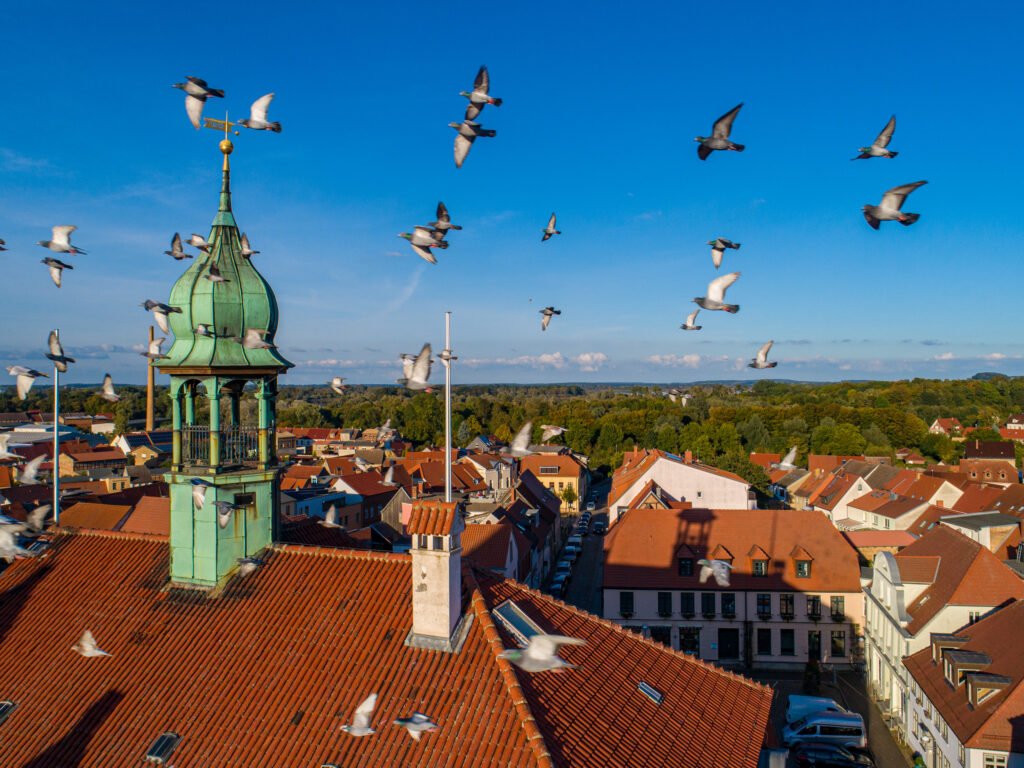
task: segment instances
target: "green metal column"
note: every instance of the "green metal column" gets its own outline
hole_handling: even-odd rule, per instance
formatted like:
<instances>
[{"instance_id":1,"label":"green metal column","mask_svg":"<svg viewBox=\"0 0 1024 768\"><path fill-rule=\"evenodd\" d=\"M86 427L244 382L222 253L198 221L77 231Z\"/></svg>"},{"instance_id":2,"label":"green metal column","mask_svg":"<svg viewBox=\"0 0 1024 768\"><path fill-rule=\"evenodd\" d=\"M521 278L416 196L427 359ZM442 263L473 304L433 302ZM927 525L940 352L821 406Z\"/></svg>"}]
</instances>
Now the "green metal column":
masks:
<instances>
[{"instance_id":1,"label":"green metal column","mask_svg":"<svg viewBox=\"0 0 1024 768\"><path fill-rule=\"evenodd\" d=\"M271 459L269 437L269 414L267 384L266 380L260 380L256 394L258 405L258 448L260 469L265 469L269 466Z\"/></svg>"},{"instance_id":2,"label":"green metal column","mask_svg":"<svg viewBox=\"0 0 1024 768\"><path fill-rule=\"evenodd\" d=\"M185 424L191 426L195 426L195 398L196 386L194 382L187 382L185 386Z\"/></svg>"},{"instance_id":3,"label":"green metal column","mask_svg":"<svg viewBox=\"0 0 1024 768\"><path fill-rule=\"evenodd\" d=\"M231 426L238 426L240 423L240 390L232 388L229 395L230 410L229 415Z\"/></svg>"},{"instance_id":4,"label":"green metal column","mask_svg":"<svg viewBox=\"0 0 1024 768\"><path fill-rule=\"evenodd\" d=\"M221 425L219 396L219 381L215 377L207 387L207 395L210 411L210 423L209 462L210 466L216 468L220 463L220 433Z\"/></svg>"},{"instance_id":5,"label":"green metal column","mask_svg":"<svg viewBox=\"0 0 1024 768\"><path fill-rule=\"evenodd\" d=\"M182 436L181 432L182 422L181 416L182 396L180 385L173 393L172 402L172 425L173 430L172 447L172 469L177 472L181 470L182 458Z\"/></svg>"}]
</instances>

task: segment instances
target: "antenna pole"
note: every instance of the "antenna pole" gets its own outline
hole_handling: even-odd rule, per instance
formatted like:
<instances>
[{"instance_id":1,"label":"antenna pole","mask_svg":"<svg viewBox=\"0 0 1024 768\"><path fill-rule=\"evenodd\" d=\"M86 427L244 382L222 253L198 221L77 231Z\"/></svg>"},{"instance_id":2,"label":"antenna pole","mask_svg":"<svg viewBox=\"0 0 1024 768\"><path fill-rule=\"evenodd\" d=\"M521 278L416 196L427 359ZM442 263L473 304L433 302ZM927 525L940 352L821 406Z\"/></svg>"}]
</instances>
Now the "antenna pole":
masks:
<instances>
[{"instance_id":1,"label":"antenna pole","mask_svg":"<svg viewBox=\"0 0 1024 768\"><path fill-rule=\"evenodd\" d=\"M59 502L59 419L60 408L59 399L59 371L56 360L54 362L54 401L53 424L53 458L52 465L53 487L53 512L55 524L59 524L60 507ZM59 341L59 329L55 329L54 333Z\"/></svg>"},{"instance_id":2,"label":"antenna pole","mask_svg":"<svg viewBox=\"0 0 1024 768\"><path fill-rule=\"evenodd\" d=\"M451 456L452 446L451 423L451 377L450 366L452 358L451 353L450 320L451 312L445 312L445 347L442 353L442 360L445 370L445 502L452 502L452 465Z\"/></svg>"}]
</instances>

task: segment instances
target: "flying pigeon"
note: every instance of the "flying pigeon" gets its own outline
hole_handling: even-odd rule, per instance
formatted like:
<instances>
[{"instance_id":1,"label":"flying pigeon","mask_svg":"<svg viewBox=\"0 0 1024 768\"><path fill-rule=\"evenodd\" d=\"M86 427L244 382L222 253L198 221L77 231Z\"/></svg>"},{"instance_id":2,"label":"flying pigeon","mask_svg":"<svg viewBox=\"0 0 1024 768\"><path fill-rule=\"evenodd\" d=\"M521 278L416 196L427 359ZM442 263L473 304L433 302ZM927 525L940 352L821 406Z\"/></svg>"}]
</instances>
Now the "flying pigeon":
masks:
<instances>
[{"instance_id":1,"label":"flying pigeon","mask_svg":"<svg viewBox=\"0 0 1024 768\"><path fill-rule=\"evenodd\" d=\"M699 578L701 584L705 583L709 577L713 576L718 586L729 586L730 582L730 575L729 571L734 568L731 564L722 560L711 560L701 559L697 561L701 567Z\"/></svg>"},{"instance_id":2,"label":"flying pigeon","mask_svg":"<svg viewBox=\"0 0 1024 768\"><path fill-rule=\"evenodd\" d=\"M530 440L532 432L532 420L528 420L519 430L513 439L508 452L517 459L534 453L530 448Z\"/></svg>"},{"instance_id":3,"label":"flying pigeon","mask_svg":"<svg viewBox=\"0 0 1024 768\"><path fill-rule=\"evenodd\" d=\"M214 502L216 508L218 525L222 529L226 528L231 519L232 515L235 511L244 509L244 507L225 501L218 500Z\"/></svg>"},{"instance_id":4,"label":"flying pigeon","mask_svg":"<svg viewBox=\"0 0 1024 768\"><path fill-rule=\"evenodd\" d=\"M498 657L506 659L525 671L530 673L549 671L557 671L567 669L574 669L577 667L561 659L557 654L560 647L566 645L585 646L585 641L575 638L557 635L539 634L532 636L524 649L509 649L500 653Z\"/></svg>"},{"instance_id":5,"label":"flying pigeon","mask_svg":"<svg viewBox=\"0 0 1024 768\"><path fill-rule=\"evenodd\" d=\"M52 506L48 504L44 504L39 506L26 514L26 522L29 529L33 534L41 533L45 529L47 521L51 514Z\"/></svg>"},{"instance_id":6,"label":"flying pigeon","mask_svg":"<svg viewBox=\"0 0 1024 768\"><path fill-rule=\"evenodd\" d=\"M346 724L341 726L341 730L355 737L367 736L377 732L369 726L376 705L377 697L377 693L372 693L357 707L353 716L352 724Z\"/></svg>"},{"instance_id":7,"label":"flying pigeon","mask_svg":"<svg viewBox=\"0 0 1024 768\"><path fill-rule=\"evenodd\" d=\"M382 484L386 486L396 486L398 483L394 479L394 465L390 466L385 474Z\"/></svg>"},{"instance_id":8,"label":"flying pigeon","mask_svg":"<svg viewBox=\"0 0 1024 768\"><path fill-rule=\"evenodd\" d=\"M199 336L210 337L215 337L214 331L208 326L204 324L198 324L195 330L195 334Z\"/></svg>"},{"instance_id":9,"label":"flying pigeon","mask_svg":"<svg viewBox=\"0 0 1024 768\"><path fill-rule=\"evenodd\" d=\"M724 302L725 291L740 277L741 272L734 272L717 277L708 284L706 297L697 297L692 300L705 310L722 310L733 314L739 311L739 305L732 305Z\"/></svg>"},{"instance_id":10,"label":"flying pigeon","mask_svg":"<svg viewBox=\"0 0 1024 768\"><path fill-rule=\"evenodd\" d=\"M346 378L342 377L333 377L331 381L328 383L331 389L338 394L342 394L346 388L343 384Z\"/></svg>"},{"instance_id":11,"label":"flying pigeon","mask_svg":"<svg viewBox=\"0 0 1024 768\"><path fill-rule=\"evenodd\" d=\"M62 281L62 271L65 269L73 269L74 267L59 260L50 257L46 257L40 261L49 267L50 275L55 285L60 289Z\"/></svg>"},{"instance_id":12,"label":"flying pigeon","mask_svg":"<svg viewBox=\"0 0 1024 768\"><path fill-rule=\"evenodd\" d=\"M201 478L196 477L190 479L190 484L193 486L192 491L192 495L194 502L196 508L201 510L204 506L207 489L215 487L213 483Z\"/></svg>"},{"instance_id":13,"label":"flying pigeon","mask_svg":"<svg viewBox=\"0 0 1024 768\"><path fill-rule=\"evenodd\" d=\"M207 242L205 238L198 234L193 233L189 239L188 244L199 249L201 251L205 253L209 253L211 249L211 245Z\"/></svg>"},{"instance_id":14,"label":"flying pigeon","mask_svg":"<svg viewBox=\"0 0 1024 768\"><path fill-rule=\"evenodd\" d=\"M744 145L732 142L729 138L733 122L744 103L740 104L714 122L712 137L705 137L699 136L694 139L700 143L698 154L701 160L706 160L713 150L729 150L741 152L745 149Z\"/></svg>"},{"instance_id":15,"label":"flying pigeon","mask_svg":"<svg viewBox=\"0 0 1024 768\"><path fill-rule=\"evenodd\" d=\"M67 372L67 363L75 363L75 359L66 356L57 334L55 331L51 331L48 337L48 345L50 352L44 356L53 361L56 368L59 372Z\"/></svg>"},{"instance_id":16,"label":"flying pigeon","mask_svg":"<svg viewBox=\"0 0 1024 768\"><path fill-rule=\"evenodd\" d=\"M85 658L111 656L111 654L103 651L98 648L96 641L90 630L86 629L77 643L71 648Z\"/></svg>"},{"instance_id":17,"label":"flying pigeon","mask_svg":"<svg viewBox=\"0 0 1024 768\"><path fill-rule=\"evenodd\" d=\"M353 460L354 465L358 472L368 472L371 468L368 462L364 459L356 455Z\"/></svg>"},{"instance_id":18,"label":"flying pigeon","mask_svg":"<svg viewBox=\"0 0 1024 768\"><path fill-rule=\"evenodd\" d=\"M238 342L246 349L252 350L259 349L276 349L275 345L265 340L270 331L251 328L247 328L244 337L233 337L232 340Z\"/></svg>"},{"instance_id":19,"label":"flying pigeon","mask_svg":"<svg viewBox=\"0 0 1024 768\"><path fill-rule=\"evenodd\" d=\"M11 376L17 376L16 383L16 389L20 400L25 400L36 378L41 377L50 378L47 374L28 368L21 366L7 366L7 370Z\"/></svg>"},{"instance_id":20,"label":"flying pigeon","mask_svg":"<svg viewBox=\"0 0 1024 768\"><path fill-rule=\"evenodd\" d=\"M411 738L419 742L422 733L432 731L439 730L439 726L428 716L419 712L414 712L410 717L395 719L394 724L405 728Z\"/></svg>"},{"instance_id":21,"label":"flying pigeon","mask_svg":"<svg viewBox=\"0 0 1024 768\"><path fill-rule=\"evenodd\" d=\"M895 187L886 192L878 206L868 205L862 206L865 218L873 229L878 230L881 221L898 221L906 227L919 220L920 214L914 213L904 213L900 210L907 196L917 188L927 183L927 181L920 181Z\"/></svg>"},{"instance_id":22,"label":"flying pigeon","mask_svg":"<svg viewBox=\"0 0 1024 768\"><path fill-rule=\"evenodd\" d=\"M543 242L554 236L562 233L556 229L556 214L553 212L550 217L546 227L543 231L542 242Z\"/></svg>"},{"instance_id":23,"label":"flying pigeon","mask_svg":"<svg viewBox=\"0 0 1024 768\"><path fill-rule=\"evenodd\" d=\"M724 238L717 238L715 239L706 243L712 247L712 252L713 264L717 270L721 265L725 248L738 250L741 245Z\"/></svg>"},{"instance_id":24,"label":"flying pigeon","mask_svg":"<svg viewBox=\"0 0 1024 768\"><path fill-rule=\"evenodd\" d=\"M413 250L422 258L433 264L437 264L437 259L429 249L436 248L447 249L449 245L448 243L435 237L431 229L423 226L416 226L413 233L400 233L398 236L408 240Z\"/></svg>"},{"instance_id":25,"label":"flying pigeon","mask_svg":"<svg viewBox=\"0 0 1024 768\"><path fill-rule=\"evenodd\" d=\"M748 363L748 367L759 369L773 368L777 366L777 362L767 362L767 356L774 342L770 340L760 348L752 362Z\"/></svg>"},{"instance_id":26,"label":"flying pigeon","mask_svg":"<svg viewBox=\"0 0 1024 768\"><path fill-rule=\"evenodd\" d=\"M236 562L239 564L238 571L239 575L244 578L249 576L265 564L263 561L252 558L237 558Z\"/></svg>"},{"instance_id":27,"label":"flying pigeon","mask_svg":"<svg viewBox=\"0 0 1024 768\"><path fill-rule=\"evenodd\" d=\"M11 437L11 433L2 433L0 436L0 460L15 458L19 459L24 457L9 451L8 444Z\"/></svg>"},{"instance_id":28,"label":"flying pigeon","mask_svg":"<svg viewBox=\"0 0 1024 768\"><path fill-rule=\"evenodd\" d=\"M208 272L203 276L208 280L215 283L222 283L231 282L226 278L222 277L218 267L212 263L209 265Z\"/></svg>"},{"instance_id":29,"label":"flying pigeon","mask_svg":"<svg viewBox=\"0 0 1024 768\"><path fill-rule=\"evenodd\" d=\"M241 255L248 260L253 255L258 254L261 252L252 250L247 234L243 233L241 237Z\"/></svg>"},{"instance_id":30,"label":"flying pigeon","mask_svg":"<svg viewBox=\"0 0 1024 768\"><path fill-rule=\"evenodd\" d=\"M487 103L499 107L502 103L502 99L489 97L489 74L486 66L481 66L475 78L473 92L461 91L460 95L466 97L470 102L466 110L465 117L466 121L475 120Z\"/></svg>"},{"instance_id":31,"label":"flying pigeon","mask_svg":"<svg viewBox=\"0 0 1024 768\"><path fill-rule=\"evenodd\" d=\"M674 388L663 392L663 395L669 398L671 402L676 403L680 394L680 390Z\"/></svg>"},{"instance_id":32,"label":"flying pigeon","mask_svg":"<svg viewBox=\"0 0 1024 768\"><path fill-rule=\"evenodd\" d=\"M11 525L0 525L0 559L4 559L10 562L18 558L30 557L35 556L33 552L18 545L15 536L16 533L24 529L24 525L19 523Z\"/></svg>"},{"instance_id":33,"label":"flying pigeon","mask_svg":"<svg viewBox=\"0 0 1024 768\"><path fill-rule=\"evenodd\" d=\"M72 255L87 254L84 250L71 245L70 240L71 233L77 229L77 226L67 225L61 225L52 227L52 239L47 241L39 241L38 245L45 247L54 252L61 253L67 253Z\"/></svg>"},{"instance_id":34,"label":"flying pigeon","mask_svg":"<svg viewBox=\"0 0 1024 768\"><path fill-rule=\"evenodd\" d=\"M445 234L448 230L462 230L462 226L455 225L451 224L449 212L443 202L439 202L437 206L436 213L437 220L428 225Z\"/></svg>"},{"instance_id":35,"label":"flying pigeon","mask_svg":"<svg viewBox=\"0 0 1024 768\"><path fill-rule=\"evenodd\" d=\"M182 313L181 307L173 307L166 304L147 299L146 301L140 304L147 311L152 311L156 323L163 333L170 333L170 327L168 321L168 313Z\"/></svg>"},{"instance_id":36,"label":"flying pigeon","mask_svg":"<svg viewBox=\"0 0 1024 768\"><path fill-rule=\"evenodd\" d=\"M326 512L323 520L319 520L318 524L327 528L344 528L338 522L338 512L335 505L332 503Z\"/></svg>"},{"instance_id":37,"label":"flying pigeon","mask_svg":"<svg viewBox=\"0 0 1024 768\"><path fill-rule=\"evenodd\" d=\"M868 159L874 157L880 157L893 158L897 156L898 152L890 151L886 149L892 138L895 128L895 116L893 115L885 127L870 147L862 147L858 149L861 154L850 160L863 159Z\"/></svg>"},{"instance_id":38,"label":"flying pigeon","mask_svg":"<svg viewBox=\"0 0 1024 768\"><path fill-rule=\"evenodd\" d=\"M183 90L186 94L185 104L188 118L197 130L199 129L204 105L207 98L211 96L224 98L224 90L209 88L205 80L194 77L186 76L187 83L173 83L173 87Z\"/></svg>"},{"instance_id":39,"label":"flying pigeon","mask_svg":"<svg viewBox=\"0 0 1024 768\"><path fill-rule=\"evenodd\" d=\"M780 469L794 469L797 456L798 448L797 446L793 446L789 451L776 466Z\"/></svg>"},{"instance_id":40,"label":"flying pigeon","mask_svg":"<svg viewBox=\"0 0 1024 768\"><path fill-rule=\"evenodd\" d=\"M550 322L552 316L561 314L561 310L556 310L554 307L550 306L538 311L543 315L542 322L542 331L546 330Z\"/></svg>"},{"instance_id":41,"label":"flying pigeon","mask_svg":"<svg viewBox=\"0 0 1024 768\"><path fill-rule=\"evenodd\" d=\"M270 104L274 97L274 93L269 93L259 98L251 105L249 118L239 120L239 124L251 129L258 130L268 130L281 133L281 124L278 122L267 122L267 114Z\"/></svg>"},{"instance_id":42,"label":"flying pigeon","mask_svg":"<svg viewBox=\"0 0 1024 768\"><path fill-rule=\"evenodd\" d=\"M147 352L140 353L141 356L145 356L151 360L164 359L169 359L169 356L163 354L161 348L163 343L166 339L164 337L160 337L149 342Z\"/></svg>"},{"instance_id":43,"label":"flying pigeon","mask_svg":"<svg viewBox=\"0 0 1024 768\"><path fill-rule=\"evenodd\" d=\"M40 455L26 463L22 469L18 474L17 479L20 484L25 485L30 485L39 484L38 475L41 465L46 457L45 453Z\"/></svg>"},{"instance_id":44,"label":"flying pigeon","mask_svg":"<svg viewBox=\"0 0 1024 768\"><path fill-rule=\"evenodd\" d=\"M551 438L562 434L568 430L562 427L554 425L541 425L543 432L541 441L546 442Z\"/></svg>"},{"instance_id":45,"label":"flying pigeon","mask_svg":"<svg viewBox=\"0 0 1024 768\"><path fill-rule=\"evenodd\" d=\"M171 242L171 250L163 252L165 253L163 254L172 256L175 260L182 260L188 258L193 258L191 254L184 252L180 233L175 233Z\"/></svg>"},{"instance_id":46,"label":"flying pigeon","mask_svg":"<svg viewBox=\"0 0 1024 768\"><path fill-rule=\"evenodd\" d=\"M473 143L477 137L496 137L496 131L483 129L479 124L467 119L461 123L453 122L449 123L449 127L455 128L458 133L455 140L454 147L455 164L460 169L467 156Z\"/></svg>"},{"instance_id":47,"label":"flying pigeon","mask_svg":"<svg viewBox=\"0 0 1024 768\"><path fill-rule=\"evenodd\" d=\"M0 251L4 251L9 250L4 246L6 245L5 241L1 238L0 239Z\"/></svg>"},{"instance_id":48,"label":"flying pigeon","mask_svg":"<svg viewBox=\"0 0 1024 768\"><path fill-rule=\"evenodd\" d=\"M700 310L698 309L689 314L684 323L679 327L684 330L701 330L702 326L694 325L697 316Z\"/></svg>"},{"instance_id":49,"label":"flying pigeon","mask_svg":"<svg viewBox=\"0 0 1024 768\"><path fill-rule=\"evenodd\" d=\"M428 342L422 347L421 351L408 366L408 359L403 359L404 369L406 367L404 385L409 389L430 391L428 383L432 362L431 356L432 352L431 347Z\"/></svg>"},{"instance_id":50,"label":"flying pigeon","mask_svg":"<svg viewBox=\"0 0 1024 768\"><path fill-rule=\"evenodd\" d=\"M119 402L120 396L116 394L111 375L106 373L103 381L102 388L99 395L109 402Z\"/></svg>"}]
</instances>

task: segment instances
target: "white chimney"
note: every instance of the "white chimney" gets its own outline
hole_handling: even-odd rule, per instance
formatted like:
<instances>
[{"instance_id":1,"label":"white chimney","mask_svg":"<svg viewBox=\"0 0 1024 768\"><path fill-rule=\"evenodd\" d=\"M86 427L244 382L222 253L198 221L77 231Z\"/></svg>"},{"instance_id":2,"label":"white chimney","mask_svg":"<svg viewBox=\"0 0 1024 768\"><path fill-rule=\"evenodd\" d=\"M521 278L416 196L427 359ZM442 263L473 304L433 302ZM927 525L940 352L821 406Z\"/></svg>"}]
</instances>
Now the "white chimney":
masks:
<instances>
[{"instance_id":1,"label":"white chimney","mask_svg":"<svg viewBox=\"0 0 1024 768\"><path fill-rule=\"evenodd\" d=\"M465 528L462 511L456 503L436 500L414 501L406 528L411 537L413 626L409 641L411 645L441 650L452 650L456 642L457 627L463 615L462 601L461 533Z\"/></svg>"}]
</instances>

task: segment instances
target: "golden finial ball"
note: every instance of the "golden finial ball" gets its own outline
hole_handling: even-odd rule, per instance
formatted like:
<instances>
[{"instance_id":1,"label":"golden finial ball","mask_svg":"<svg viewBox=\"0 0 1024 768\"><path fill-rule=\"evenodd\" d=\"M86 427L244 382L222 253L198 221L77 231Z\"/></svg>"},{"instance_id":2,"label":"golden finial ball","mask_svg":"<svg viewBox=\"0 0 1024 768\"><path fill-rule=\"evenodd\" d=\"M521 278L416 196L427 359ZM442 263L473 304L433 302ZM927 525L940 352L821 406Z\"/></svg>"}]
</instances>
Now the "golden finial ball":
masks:
<instances>
[{"instance_id":1,"label":"golden finial ball","mask_svg":"<svg viewBox=\"0 0 1024 768\"><path fill-rule=\"evenodd\" d=\"M232 153L233 149L233 145L231 141L227 139L220 141L220 149L224 155L228 155Z\"/></svg>"}]
</instances>

